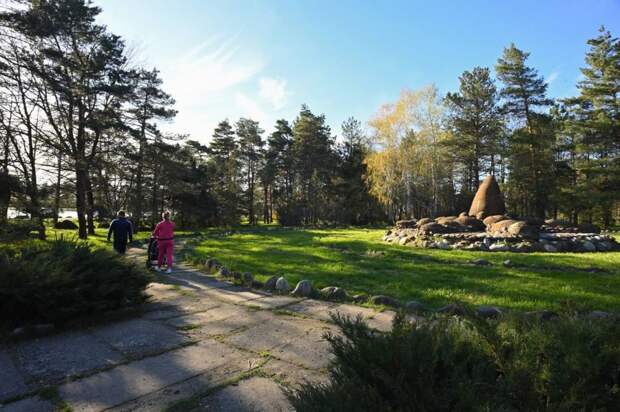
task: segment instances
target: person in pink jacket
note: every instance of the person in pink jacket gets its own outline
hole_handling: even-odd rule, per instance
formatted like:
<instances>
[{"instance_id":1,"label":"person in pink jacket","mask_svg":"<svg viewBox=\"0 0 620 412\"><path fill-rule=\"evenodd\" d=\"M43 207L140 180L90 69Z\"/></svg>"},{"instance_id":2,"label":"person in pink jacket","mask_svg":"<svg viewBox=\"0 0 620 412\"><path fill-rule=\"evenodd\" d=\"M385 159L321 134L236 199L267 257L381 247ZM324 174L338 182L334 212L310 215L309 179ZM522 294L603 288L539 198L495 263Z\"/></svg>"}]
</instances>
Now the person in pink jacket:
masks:
<instances>
[{"instance_id":1,"label":"person in pink jacket","mask_svg":"<svg viewBox=\"0 0 620 412\"><path fill-rule=\"evenodd\" d=\"M157 224L152 234L152 236L158 241L158 267L155 269L161 272L164 259L165 256L167 267L166 273L171 273L173 261L173 251L174 243L173 243L175 223L170 220L170 212L166 211L162 215L163 220Z\"/></svg>"}]
</instances>

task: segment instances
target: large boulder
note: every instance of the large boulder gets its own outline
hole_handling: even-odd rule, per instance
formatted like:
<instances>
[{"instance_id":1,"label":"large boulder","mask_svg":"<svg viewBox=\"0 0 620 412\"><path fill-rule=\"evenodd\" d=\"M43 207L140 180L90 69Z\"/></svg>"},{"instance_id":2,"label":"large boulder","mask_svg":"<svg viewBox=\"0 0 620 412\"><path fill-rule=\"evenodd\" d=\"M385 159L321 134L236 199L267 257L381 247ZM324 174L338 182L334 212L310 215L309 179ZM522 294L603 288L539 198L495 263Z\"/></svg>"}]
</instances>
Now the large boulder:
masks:
<instances>
[{"instance_id":1,"label":"large boulder","mask_svg":"<svg viewBox=\"0 0 620 412\"><path fill-rule=\"evenodd\" d=\"M524 221L517 221L517 222L509 226L508 229L509 234L513 236L518 237L529 239L537 239L539 234L538 226L531 225Z\"/></svg>"},{"instance_id":2,"label":"large boulder","mask_svg":"<svg viewBox=\"0 0 620 412\"><path fill-rule=\"evenodd\" d=\"M484 224L487 228L498 222L505 220L509 220L506 216L502 215L490 215L492 216L487 216L483 221Z\"/></svg>"},{"instance_id":3,"label":"large boulder","mask_svg":"<svg viewBox=\"0 0 620 412\"><path fill-rule=\"evenodd\" d=\"M416 219L413 219L409 220L400 220L396 222L396 227L399 229L411 228L415 228L417 223L417 221Z\"/></svg>"},{"instance_id":4,"label":"large boulder","mask_svg":"<svg viewBox=\"0 0 620 412\"><path fill-rule=\"evenodd\" d=\"M417 227L421 227L426 224L433 222L433 220L429 218L422 218L417 221Z\"/></svg>"},{"instance_id":5,"label":"large boulder","mask_svg":"<svg viewBox=\"0 0 620 412\"><path fill-rule=\"evenodd\" d=\"M454 230L447 226L445 226L435 222L430 222L432 223L427 223L423 225L419 228L419 231L424 234L447 233L453 232Z\"/></svg>"},{"instance_id":6,"label":"large boulder","mask_svg":"<svg viewBox=\"0 0 620 412\"><path fill-rule=\"evenodd\" d=\"M593 224L589 223L582 223L577 226L579 232L584 233L597 233L597 235L601 231L599 227Z\"/></svg>"},{"instance_id":7,"label":"large boulder","mask_svg":"<svg viewBox=\"0 0 620 412\"><path fill-rule=\"evenodd\" d=\"M459 216L456 220L459 224L468 228L474 231L484 231L485 227L484 223L480 220L474 217L468 216Z\"/></svg>"},{"instance_id":8,"label":"large boulder","mask_svg":"<svg viewBox=\"0 0 620 412\"><path fill-rule=\"evenodd\" d=\"M499 187L493 175L488 175L480 186L473 200L468 214L471 216L477 216L478 213L483 212L489 215L500 215L505 213L505 204Z\"/></svg>"},{"instance_id":9,"label":"large boulder","mask_svg":"<svg viewBox=\"0 0 620 412\"><path fill-rule=\"evenodd\" d=\"M442 225L446 225L450 223L456 221L457 217L455 216L443 216L435 219L435 223L436 222Z\"/></svg>"}]
</instances>

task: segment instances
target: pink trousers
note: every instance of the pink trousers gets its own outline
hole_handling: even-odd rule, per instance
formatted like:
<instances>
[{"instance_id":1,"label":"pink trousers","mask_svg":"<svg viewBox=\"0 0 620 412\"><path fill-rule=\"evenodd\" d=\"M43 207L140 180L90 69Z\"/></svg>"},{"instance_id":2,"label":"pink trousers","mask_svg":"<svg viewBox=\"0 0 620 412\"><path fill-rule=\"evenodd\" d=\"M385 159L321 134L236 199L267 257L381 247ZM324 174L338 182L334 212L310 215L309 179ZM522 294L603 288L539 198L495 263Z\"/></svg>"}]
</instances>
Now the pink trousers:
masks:
<instances>
[{"instance_id":1,"label":"pink trousers","mask_svg":"<svg viewBox=\"0 0 620 412\"><path fill-rule=\"evenodd\" d=\"M171 268L173 263L173 254L174 244L173 240L158 240L158 266L162 266L164 262L164 257L168 267Z\"/></svg>"}]
</instances>

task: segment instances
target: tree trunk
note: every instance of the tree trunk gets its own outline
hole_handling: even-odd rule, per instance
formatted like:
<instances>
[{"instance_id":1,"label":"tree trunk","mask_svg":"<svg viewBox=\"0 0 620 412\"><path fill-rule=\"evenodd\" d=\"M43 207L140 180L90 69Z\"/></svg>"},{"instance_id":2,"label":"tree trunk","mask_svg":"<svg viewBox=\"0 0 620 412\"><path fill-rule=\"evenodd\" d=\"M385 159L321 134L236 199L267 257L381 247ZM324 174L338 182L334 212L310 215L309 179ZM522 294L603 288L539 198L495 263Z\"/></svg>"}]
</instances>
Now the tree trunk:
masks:
<instances>
[{"instance_id":1,"label":"tree trunk","mask_svg":"<svg viewBox=\"0 0 620 412\"><path fill-rule=\"evenodd\" d=\"M53 216L53 220L54 224L58 223L60 206L61 179L62 177L61 173L62 171L61 166L62 168L62 152L58 153L57 167L57 171L55 187L54 203Z\"/></svg>"},{"instance_id":2,"label":"tree trunk","mask_svg":"<svg viewBox=\"0 0 620 412\"><path fill-rule=\"evenodd\" d=\"M76 202L76 206L78 218L78 237L81 239L87 239L88 235L87 234L86 207L86 191L87 172L79 159L76 163L76 182L75 186Z\"/></svg>"},{"instance_id":3,"label":"tree trunk","mask_svg":"<svg viewBox=\"0 0 620 412\"><path fill-rule=\"evenodd\" d=\"M86 187L87 189L87 217L88 235L95 235L94 216L94 197L92 187L92 183L91 179L89 175L87 175Z\"/></svg>"}]
</instances>

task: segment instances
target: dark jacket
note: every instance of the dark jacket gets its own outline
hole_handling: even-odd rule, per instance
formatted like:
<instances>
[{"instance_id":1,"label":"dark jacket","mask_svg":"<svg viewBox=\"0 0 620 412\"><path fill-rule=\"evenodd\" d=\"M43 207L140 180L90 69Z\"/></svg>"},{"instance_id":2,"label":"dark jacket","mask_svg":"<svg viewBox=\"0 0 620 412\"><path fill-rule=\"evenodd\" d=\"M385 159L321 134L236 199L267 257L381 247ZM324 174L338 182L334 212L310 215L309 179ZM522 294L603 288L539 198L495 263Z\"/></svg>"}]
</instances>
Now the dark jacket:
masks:
<instances>
[{"instance_id":1,"label":"dark jacket","mask_svg":"<svg viewBox=\"0 0 620 412\"><path fill-rule=\"evenodd\" d=\"M108 233L107 239L110 240L112 234L114 234L114 243L126 243L128 240L131 241L133 240L132 235L132 224L127 218L123 217L116 218L111 223Z\"/></svg>"}]
</instances>

